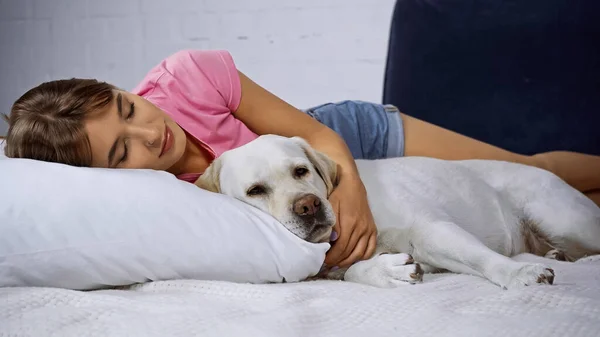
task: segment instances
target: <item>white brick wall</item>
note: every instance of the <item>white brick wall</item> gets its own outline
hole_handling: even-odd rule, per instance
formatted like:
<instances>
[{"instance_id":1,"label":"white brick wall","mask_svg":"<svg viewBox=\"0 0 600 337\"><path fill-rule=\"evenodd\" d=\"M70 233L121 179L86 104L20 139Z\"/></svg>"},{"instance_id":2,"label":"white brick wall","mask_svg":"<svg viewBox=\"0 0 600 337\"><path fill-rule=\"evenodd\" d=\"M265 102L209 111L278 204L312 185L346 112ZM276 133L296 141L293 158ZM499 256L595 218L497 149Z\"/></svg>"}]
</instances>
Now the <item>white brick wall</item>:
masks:
<instances>
[{"instance_id":1,"label":"white brick wall","mask_svg":"<svg viewBox=\"0 0 600 337\"><path fill-rule=\"evenodd\" d=\"M390 19L394 1L389 0L157 0L0 0L0 111L8 112L13 101L28 89L43 81L68 77L93 77L108 81L127 89L132 88L145 73L162 58L182 48L227 49L232 53L238 67L254 80L292 104L301 108L326 102L347 99L380 101ZM4 134L6 126L0 121L0 135Z\"/></svg>"}]
</instances>

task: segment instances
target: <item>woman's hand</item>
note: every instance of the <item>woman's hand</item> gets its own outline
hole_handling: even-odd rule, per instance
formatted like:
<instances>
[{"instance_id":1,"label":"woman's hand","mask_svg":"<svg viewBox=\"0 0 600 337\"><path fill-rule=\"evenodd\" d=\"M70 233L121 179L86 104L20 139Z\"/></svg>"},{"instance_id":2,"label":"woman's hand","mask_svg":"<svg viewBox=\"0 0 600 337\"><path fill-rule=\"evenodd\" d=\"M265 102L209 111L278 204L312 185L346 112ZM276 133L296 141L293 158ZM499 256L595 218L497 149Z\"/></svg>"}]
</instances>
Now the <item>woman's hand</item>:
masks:
<instances>
[{"instance_id":1,"label":"woman's hand","mask_svg":"<svg viewBox=\"0 0 600 337\"><path fill-rule=\"evenodd\" d=\"M339 267L346 267L357 261L370 258L376 249L377 231L376 226L370 208L368 204L366 191L360 178L342 175L338 185L329 197L329 200L333 208L337 218L337 222L333 230L338 236L326 256L325 263L328 267L338 266ZM332 240L336 235L332 233Z\"/></svg>"}]
</instances>

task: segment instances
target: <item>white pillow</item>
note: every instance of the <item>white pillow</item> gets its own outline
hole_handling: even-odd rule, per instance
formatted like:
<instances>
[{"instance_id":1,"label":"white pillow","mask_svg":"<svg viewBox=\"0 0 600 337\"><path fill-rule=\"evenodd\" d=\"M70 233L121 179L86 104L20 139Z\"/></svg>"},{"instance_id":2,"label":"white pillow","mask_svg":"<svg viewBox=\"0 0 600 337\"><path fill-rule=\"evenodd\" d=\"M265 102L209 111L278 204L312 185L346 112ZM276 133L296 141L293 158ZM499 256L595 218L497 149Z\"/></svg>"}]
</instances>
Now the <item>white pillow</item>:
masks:
<instances>
[{"instance_id":1,"label":"white pillow","mask_svg":"<svg viewBox=\"0 0 600 337\"><path fill-rule=\"evenodd\" d=\"M6 157L4 153L5 140L2 138L0 138L0 160L2 159L6 159Z\"/></svg>"},{"instance_id":2,"label":"white pillow","mask_svg":"<svg viewBox=\"0 0 600 337\"><path fill-rule=\"evenodd\" d=\"M232 198L202 190L192 184L178 180L170 173L147 170L127 170L80 168L32 160L3 158L0 162L0 286L33 286L56 287L85 290L150 281L177 279L202 279L257 283L292 281L298 281L318 273L330 244L309 244L288 231L271 216Z\"/></svg>"}]
</instances>

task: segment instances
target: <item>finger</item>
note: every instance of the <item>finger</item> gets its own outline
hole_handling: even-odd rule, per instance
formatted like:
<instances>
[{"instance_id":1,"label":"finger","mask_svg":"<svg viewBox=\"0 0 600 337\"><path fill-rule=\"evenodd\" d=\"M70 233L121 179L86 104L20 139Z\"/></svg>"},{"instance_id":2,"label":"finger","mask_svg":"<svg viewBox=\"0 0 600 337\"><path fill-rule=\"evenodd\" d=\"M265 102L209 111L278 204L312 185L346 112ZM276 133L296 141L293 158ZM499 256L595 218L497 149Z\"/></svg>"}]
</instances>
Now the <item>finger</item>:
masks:
<instances>
[{"instance_id":1,"label":"finger","mask_svg":"<svg viewBox=\"0 0 600 337\"><path fill-rule=\"evenodd\" d=\"M340 223L341 221L340 207L339 202L330 201L332 206L332 209L334 213L335 217L335 223L332 230L332 235L334 231L336 234L336 238L339 238L340 233L341 229Z\"/></svg>"},{"instance_id":2,"label":"finger","mask_svg":"<svg viewBox=\"0 0 600 337\"><path fill-rule=\"evenodd\" d=\"M352 233L344 251L341 255L342 255L342 259L346 259L355 251L357 243L364 238L368 238L368 232L367 228L362 226L357 222L352 229ZM365 247L366 250L366 244Z\"/></svg>"},{"instance_id":3,"label":"finger","mask_svg":"<svg viewBox=\"0 0 600 337\"><path fill-rule=\"evenodd\" d=\"M329 266L338 266L338 263L348 255L344 256L344 253L347 249L352 233L352 231L348 230L342 230L339 225L338 239L333 243L331 248L326 255L325 263Z\"/></svg>"},{"instance_id":4,"label":"finger","mask_svg":"<svg viewBox=\"0 0 600 337\"><path fill-rule=\"evenodd\" d=\"M373 256L376 250L377 244L377 231L370 236L365 254L362 259L364 260L369 259Z\"/></svg>"},{"instance_id":5,"label":"finger","mask_svg":"<svg viewBox=\"0 0 600 337\"><path fill-rule=\"evenodd\" d=\"M349 260L351 255L360 254L364 254L364 250L366 249L366 240L367 236L364 235L364 231L356 228L356 225L344 250L341 254L341 258L337 265L342 267L341 262ZM365 238L365 243L363 247L362 246L362 251L357 252L357 244L363 239L361 238ZM355 262L355 260L350 262L351 263Z\"/></svg>"},{"instance_id":6,"label":"finger","mask_svg":"<svg viewBox=\"0 0 600 337\"><path fill-rule=\"evenodd\" d=\"M324 262L328 267L337 266L337 262L341 261L341 255L343 252L346 243L343 237L339 237L335 243L332 243L332 245L330 249L326 254L325 260Z\"/></svg>"},{"instance_id":7,"label":"finger","mask_svg":"<svg viewBox=\"0 0 600 337\"><path fill-rule=\"evenodd\" d=\"M339 207L339 203L332 202L332 207L336 216L336 222L332 230L332 231L336 233L336 240L333 242L331 242L331 247L326 253L324 264L328 267L333 266L332 263L338 260L340 254L343 249L336 247L343 247L345 243L340 243L344 241L344 238L341 238L340 218Z\"/></svg>"},{"instance_id":8,"label":"finger","mask_svg":"<svg viewBox=\"0 0 600 337\"><path fill-rule=\"evenodd\" d=\"M339 229L335 225L330 237L330 249L326 253L324 264L327 266L332 266L333 261L338 260L341 250L336 247L343 246L342 239L339 235ZM331 240L334 239L336 240Z\"/></svg>"},{"instance_id":9,"label":"finger","mask_svg":"<svg viewBox=\"0 0 600 337\"><path fill-rule=\"evenodd\" d=\"M355 248L347 258L341 261L338 265L341 267L345 267L350 265L361 259L365 254L366 249L368 245L369 238L367 236L363 236L356 244Z\"/></svg>"}]
</instances>

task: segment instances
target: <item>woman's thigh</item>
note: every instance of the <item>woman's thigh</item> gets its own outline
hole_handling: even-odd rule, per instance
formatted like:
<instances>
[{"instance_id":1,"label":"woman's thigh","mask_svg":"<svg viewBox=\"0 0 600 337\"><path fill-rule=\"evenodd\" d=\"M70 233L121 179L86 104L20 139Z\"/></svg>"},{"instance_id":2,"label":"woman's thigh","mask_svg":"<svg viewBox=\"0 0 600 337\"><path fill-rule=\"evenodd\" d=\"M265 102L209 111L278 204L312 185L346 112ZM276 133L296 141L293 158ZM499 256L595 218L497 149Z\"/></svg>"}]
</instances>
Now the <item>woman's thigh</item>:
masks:
<instances>
[{"instance_id":1,"label":"woman's thigh","mask_svg":"<svg viewBox=\"0 0 600 337\"><path fill-rule=\"evenodd\" d=\"M422 156L450 160L479 159L484 159L499 160L531 164L531 157L514 153L441 127L413 117L402 113L401 114L404 126L405 138L405 156Z\"/></svg>"},{"instance_id":2,"label":"woman's thigh","mask_svg":"<svg viewBox=\"0 0 600 337\"><path fill-rule=\"evenodd\" d=\"M404 135L402 121L399 110L390 105L385 105L361 101L352 101L348 100L339 102L322 104L305 110L305 112L338 133L345 141L355 159L379 159L393 157L399 157L404 155Z\"/></svg>"}]
</instances>

